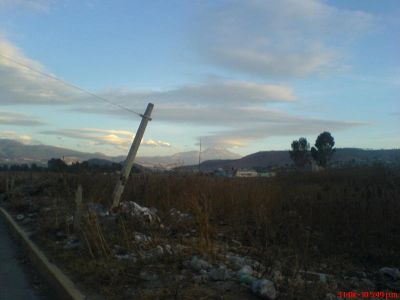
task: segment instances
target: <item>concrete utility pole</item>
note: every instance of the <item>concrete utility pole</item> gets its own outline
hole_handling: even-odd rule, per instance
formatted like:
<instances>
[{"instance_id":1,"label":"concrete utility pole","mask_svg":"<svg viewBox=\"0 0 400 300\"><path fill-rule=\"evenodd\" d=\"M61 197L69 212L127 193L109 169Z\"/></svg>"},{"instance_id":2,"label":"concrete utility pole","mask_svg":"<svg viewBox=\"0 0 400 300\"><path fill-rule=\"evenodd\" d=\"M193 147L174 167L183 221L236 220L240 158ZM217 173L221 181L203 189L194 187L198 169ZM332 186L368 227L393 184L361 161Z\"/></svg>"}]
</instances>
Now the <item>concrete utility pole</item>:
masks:
<instances>
[{"instance_id":1,"label":"concrete utility pole","mask_svg":"<svg viewBox=\"0 0 400 300\"><path fill-rule=\"evenodd\" d=\"M144 114L145 115L141 115L142 119L129 152L126 159L122 170L121 175L114 190L113 197L113 202L111 208L111 210L118 206L126 183L129 177L136 155L144 134L148 121L152 121L150 117L154 106L152 103L148 103L148 105Z\"/></svg>"}]
</instances>

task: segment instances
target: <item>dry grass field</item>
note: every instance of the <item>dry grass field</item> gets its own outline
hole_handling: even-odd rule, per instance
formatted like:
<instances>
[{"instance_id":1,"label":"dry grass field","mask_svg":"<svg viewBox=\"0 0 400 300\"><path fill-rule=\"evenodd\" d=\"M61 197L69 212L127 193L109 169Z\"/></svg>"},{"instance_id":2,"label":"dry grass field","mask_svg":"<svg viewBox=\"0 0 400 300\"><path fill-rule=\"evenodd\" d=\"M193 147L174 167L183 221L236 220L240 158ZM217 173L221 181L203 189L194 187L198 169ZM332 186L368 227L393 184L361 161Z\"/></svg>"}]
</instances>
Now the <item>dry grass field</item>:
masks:
<instances>
[{"instance_id":1,"label":"dry grass field","mask_svg":"<svg viewBox=\"0 0 400 300\"><path fill-rule=\"evenodd\" d=\"M271 178L223 178L185 174L135 174L128 182L122 201L133 201L144 207L154 207L154 220L144 220L122 212L104 217L86 208L88 203L99 203L109 208L117 175L100 173L70 174L40 172L0 173L0 191L3 203L26 226L35 232L34 239L81 285L103 295L108 299L245 299L257 299L236 276L213 280L201 277L207 273L189 267L194 256L200 257L214 266L222 264L233 270L227 257L233 254L253 260L253 277L270 279L278 290L277 299L327 299L341 291L356 290L396 290L397 278L391 278L390 283L377 271L384 267L400 267L400 173L380 167L367 167L328 170L314 173L306 172L294 172ZM80 232L75 232L71 222L75 212L75 191L78 184L82 184L84 209ZM311 279L313 274L327 274L329 281ZM368 284L362 284L363 278Z\"/></svg>"}]
</instances>

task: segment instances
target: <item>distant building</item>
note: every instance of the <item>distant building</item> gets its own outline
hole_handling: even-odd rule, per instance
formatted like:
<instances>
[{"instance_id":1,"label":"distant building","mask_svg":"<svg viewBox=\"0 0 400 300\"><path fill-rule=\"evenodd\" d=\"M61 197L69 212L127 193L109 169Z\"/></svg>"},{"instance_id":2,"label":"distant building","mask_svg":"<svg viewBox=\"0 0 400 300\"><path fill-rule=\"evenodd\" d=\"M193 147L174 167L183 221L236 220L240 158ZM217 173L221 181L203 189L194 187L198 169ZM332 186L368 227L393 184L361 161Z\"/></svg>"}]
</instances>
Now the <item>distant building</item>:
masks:
<instances>
[{"instance_id":1,"label":"distant building","mask_svg":"<svg viewBox=\"0 0 400 300\"><path fill-rule=\"evenodd\" d=\"M263 177L272 177L276 176L276 172L272 172L268 171L270 172L266 171L268 172L260 172L259 171L258 176Z\"/></svg>"},{"instance_id":2,"label":"distant building","mask_svg":"<svg viewBox=\"0 0 400 300\"><path fill-rule=\"evenodd\" d=\"M219 177L226 177L228 176L227 172L223 169L221 168L219 168L213 172L213 175Z\"/></svg>"},{"instance_id":3,"label":"distant building","mask_svg":"<svg viewBox=\"0 0 400 300\"><path fill-rule=\"evenodd\" d=\"M258 177L258 172L252 169L240 169L236 171L235 176L238 177Z\"/></svg>"}]
</instances>

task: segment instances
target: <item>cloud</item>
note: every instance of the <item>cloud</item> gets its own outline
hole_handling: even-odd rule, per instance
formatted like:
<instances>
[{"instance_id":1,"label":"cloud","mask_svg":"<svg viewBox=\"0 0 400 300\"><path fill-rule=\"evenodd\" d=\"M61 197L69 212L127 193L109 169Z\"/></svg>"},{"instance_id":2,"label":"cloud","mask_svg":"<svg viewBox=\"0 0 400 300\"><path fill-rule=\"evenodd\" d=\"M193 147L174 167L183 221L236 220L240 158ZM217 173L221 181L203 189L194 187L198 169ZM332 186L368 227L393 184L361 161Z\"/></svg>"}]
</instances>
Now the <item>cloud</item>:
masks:
<instances>
[{"instance_id":1,"label":"cloud","mask_svg":"<svg viewBox=\"0 0 400 300\"><path fill-rule=\"evenodd\" d=\"M222 146L227 148L244 146L251 142L259 140L263 140L269 137L284 136L299 136L311 134L317 134L323 131L328 131L332 132L349 129L355 127L368 125L368 123L360 122L336 121L313 119L300 119L296 121L288 122L285 124L266 124L259 126L250 126L242 128L239 128L214 132L210 135L200 137L203 143L208 147L215 146Z\"/></svg>"},{"instance_id":2,"label":"cloud","mask_svg":"<svg viewBox=\"0 0 400 300\"><path fill-rule=\"evenodd\" d=\"M148 101L151 101L158 104L172 104L189 106L210 105L244 105L259 104L275 102L293 102L296 98L292 89L286 85L282 84L271 84L234 80L221 80L217 79L210 80L200 84L190 84L167 90L161 91L144 91L140 92L134 91L113 89L102 93L101 96L118 102L128 106L132 103L137 107L145 107Z\"/></svg>"},{"instance_id":3,"label":"cloud","mask_svg":"<svg viewBox=\"0 0 400 300\"><path fill-rule=\"evenodd\" d=\"M25 126L35 126L44 125L44 123L36 119L24 114L18 113L2 110L0 110L0 125L4 125Z\"/></svg>"},{"instance_id":4,"label":"cloud","mask_svg":"<svg viewBox=\"0 0 400 300\"><path fill-rule=\"evenodd\" d=\"M84 100L82 93L76 91L53 79L46 77L31 70L32 69L42 72L49 73L41 64L25 56L21 50L6 39L0 34L0 104L66 104L80 100Z\"/></svg>"},{"instance_id":5,"label":"cloud","mask_svg":"<svg viewBox=\"0 0 400 300\"><path fill-rule=\"evenodd\" d=\"M336 8L321 0L285 0L275 1L253 0L233 0L222 4L218 3L204 4L199 14L198 26L191 34L195 37L193 43L199 54L205 61L229 70L266 77L276 76L289 77L300 77L323 72L332 68L338 67L338 61L343 55L341 49L350 41L370 28L374 21L373 17L365 12L340 9Z\"/></svg>"},{"instance_id":6,"label":"cloud","mask_svg":"<svg viewBox=\"0 0 400 300\"><path fill-rule=\"evenodd\" d=\"M20 135L13 131L1 131L0 129L0 139L7 139L16 140L24 144L38 144L39 142L32 139L32 137L28 135L24 134Z\"/></svg>"},{"instance_id":7,"label":"cloud","mask_svg":"<svg viewBox=\"0 0 400 300\"><path fill-rule=\"evenodd\" d=\"M56 1L52 0L0 0L0 8L21 8L36 11L48 11L49 7Z\"/></svg>"},{"instance_id":8,"label":"cloud","mask_svg":"<svg viewBox=\"0 0 400 300\"><path fill-rule=\"evenodd\" d=\"M133 133L125 130L112 130L92 128L81 128L79 129L72 129L50 130L40 132L43 134L53 135L77 139L85 140L88 144L93 145L101 145L112 146L120 150L127 150L132 143L134 135ZM142 146L159 147L171 147L170 143L165 141L148 139L150 140L142 140L141 144Z\"/></svg>"}]
</instances>

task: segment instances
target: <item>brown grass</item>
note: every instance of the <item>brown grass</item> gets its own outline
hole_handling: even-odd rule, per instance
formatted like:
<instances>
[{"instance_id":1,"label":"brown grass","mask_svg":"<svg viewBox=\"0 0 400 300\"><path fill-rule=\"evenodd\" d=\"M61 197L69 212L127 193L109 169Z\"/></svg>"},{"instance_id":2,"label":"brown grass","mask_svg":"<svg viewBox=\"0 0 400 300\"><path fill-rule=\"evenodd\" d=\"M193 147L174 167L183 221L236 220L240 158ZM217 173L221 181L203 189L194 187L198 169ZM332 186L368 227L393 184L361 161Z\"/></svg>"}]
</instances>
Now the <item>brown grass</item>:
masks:
<instances>
[{"instance_id":1,"label":"brown grass","mask_svg":"<svg viewBox=\"0 0 400 300\"><path fill-rule=\"evenodd\" d=\"M292 173L271 178L221 178L193 175L155 174L134 175L130 179L122 200L133 200L145 206L155 206L159 211L160 217L175 231L185 231L189 227L173 223L167 212L172 208L192 214L197 239L193 246L193 253L199 253L214 259L222 242L228 245L242 245L237 249L256 257L268 267L267 273L277 266L289 278L295 277L299 270L309 269L318 270L322 263L329 265L327 271L340 273L359 269L372 270L382 266L399 265L400 239L400 173L378 167L368 168L338 169L315 173ZM62 216L73 215L74 203L73 197L77 184L83 184L84 202L98 202L107 206L111 204L111 195L116 179L116 174L61 174L47 173L28 175L0 173L0 191L6 191L6 179L13 176L16 187L28 182L45 182L51 180L56 183L45 189L46 196L39 199L36 205L54 205L41 226L43 232L53 232L60 229L71 230ZM86 274L110 260L112 245L117 244L129 249L135 248L133 231L145 231L156 240L165 238L154 228L141 228L139 224L126 219L121 219L115 230L104 225L94 215L85 220L82 233L86 246L79 255L88 259ZM120 281L137 283L135 267L131 266L124 269L115 266L106 270L100 279L91 274L87 280L93 282L98 279L108 288ZM27 202L20 199L17 188L9 195L14 210L27 209ZM294 293L290 281L282 282L282 288L288 297ZM302 293L309 296L306 285ZM300 297L300 291L294 297Z\"/></svg>"}]
</instances>

